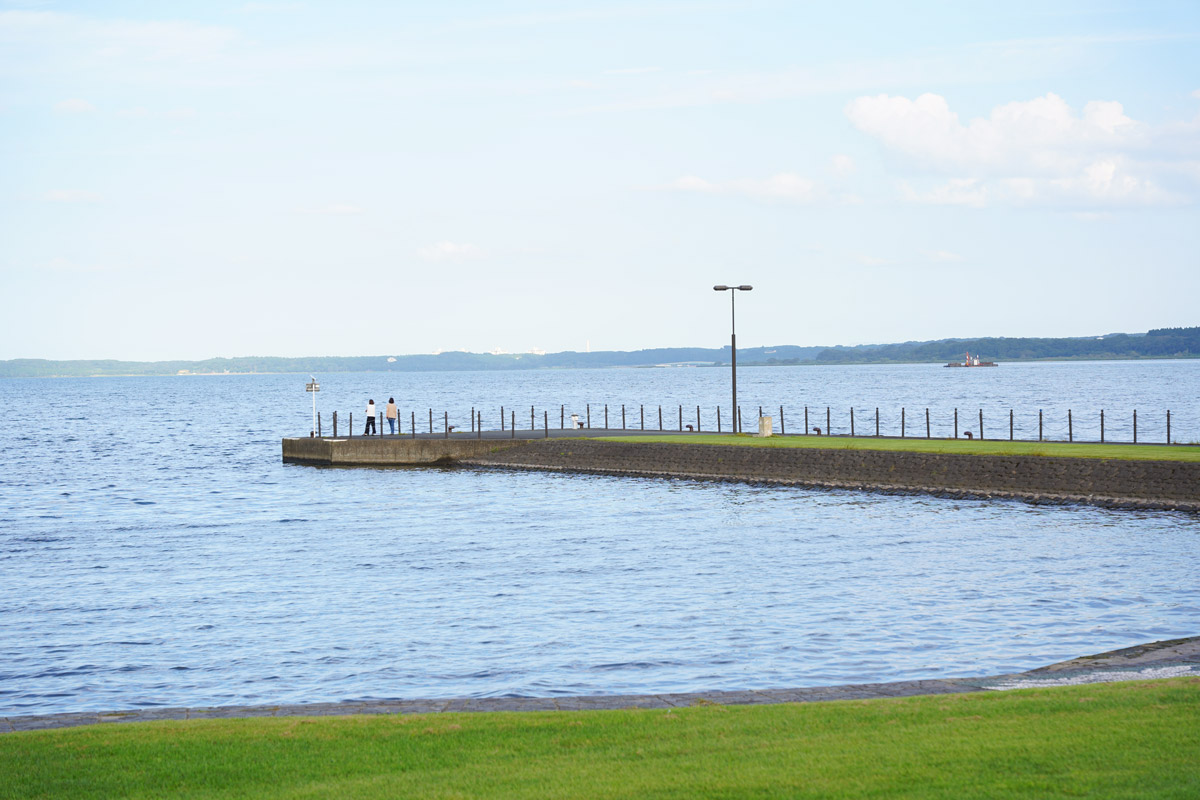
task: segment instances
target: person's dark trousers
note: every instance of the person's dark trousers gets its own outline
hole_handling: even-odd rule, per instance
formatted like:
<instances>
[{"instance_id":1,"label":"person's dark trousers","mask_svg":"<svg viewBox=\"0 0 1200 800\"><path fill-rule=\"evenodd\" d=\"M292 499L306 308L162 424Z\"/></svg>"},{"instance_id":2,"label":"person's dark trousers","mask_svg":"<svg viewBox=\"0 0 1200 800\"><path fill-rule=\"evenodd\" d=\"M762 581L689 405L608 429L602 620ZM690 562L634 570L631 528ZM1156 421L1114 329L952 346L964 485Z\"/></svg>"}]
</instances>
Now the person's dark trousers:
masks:
<instances>
[{"instance_id":1,"label":"person's dark trousers","mask_svg":"<svg viewBox=\"0 0 1200 800\"><path fill-rule=\"evenodd\" d=\"M373 416L367 418L366 423L364 430L364 435L370 435L375 433L375 420Z\"/></svg>"}]
</instances>

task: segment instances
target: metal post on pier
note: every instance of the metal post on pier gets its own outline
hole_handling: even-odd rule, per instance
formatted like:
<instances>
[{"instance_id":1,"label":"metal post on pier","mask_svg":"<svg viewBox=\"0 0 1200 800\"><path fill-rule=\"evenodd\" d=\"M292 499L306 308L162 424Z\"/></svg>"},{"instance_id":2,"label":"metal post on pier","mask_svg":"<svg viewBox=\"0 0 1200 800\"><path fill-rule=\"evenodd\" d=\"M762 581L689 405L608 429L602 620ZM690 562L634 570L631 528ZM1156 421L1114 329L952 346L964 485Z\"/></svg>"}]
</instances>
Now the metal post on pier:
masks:
<instances>
[{"instance_id":1,"label":"metal post on pier","mask_svg":"<svg viewBox=\"0 0 1200 800\"><path fill-rule=\"evenodd\" d=\"M430 407L429 412L429 431L431 435L433 432L433 417L432 410Z\"/></svg>"},{"instance_id":2,"label":"metal post on pier","mask_svg":"<svg viewBox=\"0 0 1200 800\"><path fill-rule=\"evenodd\" d=\"M410 423L410 436L414 439L416 435L415 422L415 411L411 411L410 414L411 418Z\"/></svg>"},{"instance_id":3,"label":"metal post on pier","mask_svg":"<svg viewBox=\"0 0 1200 800\"><path fill-rule=\"evenodd\" d=\"M926 439L931 439L931 435L930 412L928 406L925 410L926 431L927 433Z\"/></svg>"},{"instance_id":4,"label":"metal post on pier","mask_svg":"<svg viewBox=\"0 0 1200 800\"><path fill-rule=\"evenodd\" d=\"M696 410L696 417L697 421L696 428L696 432L700 432L701 428L701 412L700 407L701 406L697 405Z\"/></svg>"},{"instance_id":5,"label":"metal post on pier","mask_svg":"<svg viewBox=\"0 0 1200 800\"><path fill-rule=\"evenodd\" d=\"M335 438L337 438L337 421L338 415L336 410L332 414L333 436Z\"/></svg>"},{"instance_id":6,"label":"metal post on pier","mask_svg":"<svg viewBox=\"0 0 1200 800\"><path fill-rule=\"evenodd\" d=\"M1166 413L1166 442L1168 445L1171 444L1171 413L1169 408Z\"/></svg>"},{"instance_id":7,"label":"metal post on pier","mask_svg":"<svg viewBox=\"0 0 1200 800\"><path fill-rule=\"evenodd\" d=\"M855 434L854 409L852 405L850 408L850 434L852 438Z\"/></svg>"},{"instance_id":8,"label":"metal post on pier","mask_svg":"<svg viewBox=\"0 0 1200 800\"><path fill-rule=\"evenodd\" d=\"M590 430L590 404L586 404L587 427Z\"/></svg>"},{"instance_id":9,"label":"metal post on pier","mask_svg":"<svg viewBox=\"0 0 1200 800\"><path fill-rule=\"evenodd\" d=\"M716 408L717 420L717 432L720 433L722 429L721 422L721 418L720 407L719 404Z\"/></svg>"},{"instance_id":10,"label":"metal post on pier","mask_svg":"<svg viewBox=\"0 0 1200 800\"><path fill-rule=\"evenodd\" d=\"M1068 408L1068 422L1069 442L1073 442L1073 422L1072 411Z\"/></svg>"},{"instance_id":11,"label":"metal post on pier","mask_svg":"<svg viewBox=\"0 0 1200 800\"><path fill-rule=\"evenodd\" d=\"M475 430L475 410L473 406L471 409L471 431L474 432Z\"/></svg>"},{"instance_id":12,"label":"metal post on pier","mask_svg":"<svg viewBox=\"0 0 1200 800\"><path fill-rule=\"evenodd\" d=\"M659 426L660 433L663 429L663 424L662 407L660 404L658 408Z\"/></svg>"},{"instance_id":13,"label":"metal post on pier","mask_svg":"<svg viewBox=\"0 0 1200 800\"><path fill-rule=\"evenodd\" d=\"M877 407L875 411L875 436L878 437L880 436L880 421L879 408Z\"/></svg>"},{"instance_id":14,"label":"metal post on pier","mask_svg":"<svg viewBox=\"0 0 1200 800\"><path fill-rule=\"evenodd\" d=\"M505 429L505 421L504 406L500 406L500 411L501 431L503 432Z\"/></svg>"},{"instance_id":15,"label":"metal post on pier","mask_svg":"<svg viewBox=\"0 0 1200 800\"><path fill-rule=\"evenodd\" d=\"M353 416L352 411L348 417L349 424L348 425L348 437L353 437Z\"/></svg>"},{"instance_id":16,"label":"metal post on pier","mask_svg":"<svg viewBox=\"0 0 1200 800\"><path fill-rule=\"evenodd\" d=\"M318 414L317 419L317 436L323 438L322 429L322 423L321 416L322 415Z\"/></svg>"},{"instance_id":17,"label":"metal post on pier","mask_svg":"<svg viewBox=\"0 0 1200 800\"><path fill-rule=\"evenodd\" d=\"M984 440L983 413L981 408L979 411L979 438L981 441Z\"/></svg>"},{"instance_id":18,"label":"metal post on pier","mask_svg":"<svg viewBox=\"0 0 1200 800\"><path fill-rule=\"evenodd\" d=\"M1010 409L1010 441L1014 440L1014 413L1012 409Z\"/></svg>"},{"instance_id":19,"label":"metal post on pier","mask_svg":"<svg viewBox=\"0 0 1200 800\"><path fill-rule=\"evenodd\" d=\"M742 414L739 404L736 409L736 418L737 430L734 432L744 432L744 428Z\"/></svg>"},{"instance_id":20,"label":"metal post on pier","mask_svg":"<svg viewBox=\"0 0 1200 800\"><path fill-rule=\"evenodd\" d=\"M806 405L804 408L804 434L808 436L810 432L809 425L809 419L808 408Z\"/></svg>"},{"instance_id":21,"label":"metal post on pier","mask_svg":"<svg viewBox=\"0 0 1200 800\"><path fill-rule=\"evenodd\" d=\"M549 438L548 427L548 411L544 411L544 438Z\"/></svg>"},{"instance_id":22,"label":"metal post on pier","mask_svg":"<svg viewBox=\"0 0 1200 800\"><path fill-rule=\"evenodd\" d=\"M902 407L901 412L901 438L905 438L906 434L906 414L905 409L906 408Z\"/></svg>"},{"instance_id":23,"label":"metal post on pier","mask_svg":"<svg viewBox=\"0 0 1200 800\"><path fill-rule=\"evenodd\" d=\"M515 438L515 409L510 412L511 416L510 433L510 438Z\"/></svg>"},{"instance_id":24,"label":"metal post on pier","mask_svg":"<svg viewBox=\"0 0 1200 800\"><path fill-rule=\"evenodd\" d=\"M683 423L682 421L683 417L682 410L682 406L680 403L678 408L679 422L679 432L682 432L683 428Z\"/></svg>"},{"instance_id":25,"label":"metal post on pier","mask_svg":"<svg viewBox=\"0 0 1200 800\"><path fill-rule=\"evenodd\" d=\"M444 438L449 438L449 432L450 430L448 422L448 411L444 411Z\"/></svg>"},{"instance_id":26,"label":"metal post on pier","mask_svg":"<svg viewBox=\"0 0 1200 800\"><path fill-rule=\"evenodd\" d=\"M626 430L626 411L625 406L623 403L621 407L622 430Z\"/></svg>"},{"instance_id":27,"label":"metal post on pier","mask_svg":"<svg viewBox=\"0 0 1200 800\"><path fill-rule=\"evenodd\" d=\"M958 423L958 412L956 407L954 410L954 437L955 439L959 438Z\"/></svg>"},{"instance_id":28,"label":"metal post on pier","mask_svg":"<svg viewBox=\"0 0 1200 800\"><path fill-rule=\"evenodd\" d=\"M1137 444L1137 413L1136 408L1133 412L1133 443Z\"/></svg>"},{"instance_id":29,"label":"metal post on pier","mask_svg":"<svg viewBox=\"0 0 1200 800\"><path fill-rule=\"evenodd\" d=\"M560 430L565 428L565 405L560 405Z\"/></svg>"},{"instance_id":30,"label":"metal post on pier","mask_svg":"<svg viewBox=\"0 0 1200 800\"><path fill-rule=\"evenodd\" d=\"M786 435L784 416L784 409L782 404L779 409L780 419L780 431L781 435Z\"/></svg>"},{"instance_id":31,"label":"metal post on pier","mask_svg":"<svg viewBox=\"0 0 1200 800\"><path fill-rule=\"evenodd\" d=\"M1043 413L1042 409L1039 409L1039 429L1038 442L1043 441Z\"/></svg>"},{"instance_id":32,"label":"metal post on pier","mask_svg":"<svg viewBox=\"0 0 1200 800\"><path fill-rule=\"evenodd\" d=\"M477 440L482 438L482 412L476 412L478 415L475 421L475 430L477 434Z\"/></svg>"},{"instance_id":33,"label":"metal post on pier","mask_svg":"<svg viewBox=\"0 0 1200 800\"><path fill-rule=\"evenodd\" d=\"M1100 439L1101 443L1105 443L1105 420L1104 411L1102 408L1100 411Z\"/></svg>"},{"instance_id":34,"label":"metal post on pier","mask_svg":"<svg viewBox=\"0 0 1200 800\"><path fill-rule=\"evenodd\" d=\"M828 435L832 435L831 416L830 407L827 407L827 422L825 434Z\"/></svg>"},{"instance_id":35,"label":"metal post on pier","mask_svg":"<svg viewBox=\"0 0 1200 800\"><path fill-rule=\"evenodd\" d=\"M535 410L534 406L531 406L531 431L535 430Z\"/></svg>"}]
</instances>

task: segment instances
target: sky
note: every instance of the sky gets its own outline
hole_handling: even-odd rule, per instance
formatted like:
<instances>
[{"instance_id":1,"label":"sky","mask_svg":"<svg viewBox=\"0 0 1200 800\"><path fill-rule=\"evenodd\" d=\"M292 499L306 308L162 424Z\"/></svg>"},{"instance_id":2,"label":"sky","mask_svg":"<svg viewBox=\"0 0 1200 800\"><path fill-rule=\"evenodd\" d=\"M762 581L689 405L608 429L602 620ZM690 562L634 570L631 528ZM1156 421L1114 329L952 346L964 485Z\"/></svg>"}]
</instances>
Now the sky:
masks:
<instances>
[{"instance_id":1,"label":"sky","mask_svg":"<svg viewBox=\"0 0 1200 800\"><path fill-rule=\"evenodd\" d=\"M752 284L737 300L738 346L859 344L976 336L1085 336L1200 323L1200 3L1182 2L831 3L827 2L78 2L0 2L0 358L199 359L220 356L380 355L446 351L615 350L728 344L731 295L712 291L713 284Z\"/></svg>"}]
</instances>

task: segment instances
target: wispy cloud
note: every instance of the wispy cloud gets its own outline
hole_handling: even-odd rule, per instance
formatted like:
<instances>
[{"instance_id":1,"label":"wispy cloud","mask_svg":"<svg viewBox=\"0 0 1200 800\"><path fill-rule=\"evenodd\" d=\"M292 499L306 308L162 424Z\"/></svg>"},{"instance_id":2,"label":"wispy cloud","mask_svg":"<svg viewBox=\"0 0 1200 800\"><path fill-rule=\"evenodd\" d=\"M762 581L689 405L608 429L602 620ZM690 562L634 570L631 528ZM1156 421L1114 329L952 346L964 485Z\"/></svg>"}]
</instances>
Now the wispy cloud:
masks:
<instances>
[{"instance_id":1,"label":"wispy cloud","mask_svg":"<svg viewBox=\"0 0 1200 800\"><path fill-rule=\"evenodd\" d=\"M669 184L668 188L680 191L714 194L727 194L744 196L762 200L797 202L812 202L825 194L823 188L815 182L794 173L782 172L764 179L738 179L721 182L713 182L697 176L684 176Z\"/></svg>"},{"instance_id":2,"label":"wispy cloud","mask_svg":"<svg viewBox=\"0 0 1200 800\"><path fill-rule=\"evenodd\" d=\"M97 110L93 104L85 100L77 98L71 98L59 102L55 104L55 110L60 113L71 114L84 114L94 112Z\"/></svg>"},{"instance_id":3,"label":"wispy cloud","mask_svg":"<svg viewBox=\"0 0 1200 800\"><path fill-rule=\"evenodd\" d=\"M301 209L304 213L321 215L338 216L358 215L364 213L363 209L357 206L349 204L338 204L336 203L318 207Z\"/></svg>"},{"instance_id":4,"label":"wispy cloud","mask_svg":"<svg viewBox=\"0 0 1200 800\"><path fill-rule=\"evenodd\" d=\"M417 250L417 255L424 260L436 262L471 260L482 258L486 255L485 251L472 244L443 241Z\"/></svg>"},{"instance_id":5,"label":"wispy cloud","mask_svg":"<svg viewBox=\"0 0 1200 800\"><path fill-rule=\"evenodd\" d=\"M77 189L59 189L46 191L43 195L43 199L55 203L82 204L95 203L99 202L104 198L99 193L92 191Z\"/></svg>"},{"instance_id":6,"label":"wispy cloud","mask_svg":"<svg viewBox=\"0 0 1200 800\"><path fill-rule=\"evenodd\" d=\"M637 75L653 73L661 71L661 67L654 66L650 67L640 67L624 68L604 70L602 74L609 75Z\"/></svg>"}]
</instances>

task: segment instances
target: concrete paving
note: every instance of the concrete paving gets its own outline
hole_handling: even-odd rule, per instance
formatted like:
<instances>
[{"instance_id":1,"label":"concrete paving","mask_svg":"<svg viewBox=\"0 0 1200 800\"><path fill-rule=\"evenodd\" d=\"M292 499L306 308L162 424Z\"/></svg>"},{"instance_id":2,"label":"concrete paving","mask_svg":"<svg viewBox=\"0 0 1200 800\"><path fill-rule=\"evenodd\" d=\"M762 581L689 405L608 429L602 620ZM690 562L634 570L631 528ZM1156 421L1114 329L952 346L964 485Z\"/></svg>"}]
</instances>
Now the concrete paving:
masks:
<instances>
[{"instance_id":1,"label":"concrete paving","mask_svg":"<svg viewBox=\"0 0 1200 800\"><path fill-rule=\"evenodd\" d=\"M748 705L890 698L1013 689L1126 680L1142 680L1200 674L1200 636L1147 644L1080 658L1017 674L971 678L920 680L824 687L631 695L606 695L547 697L496 697L373 701L282 705L139 709L125 711L68 713L0 718L0 732L16 732L99 724L195 719L384 714L509 711L575 711L625 709L665 709L704 705Z\"/></svg>"}]
</instances>

